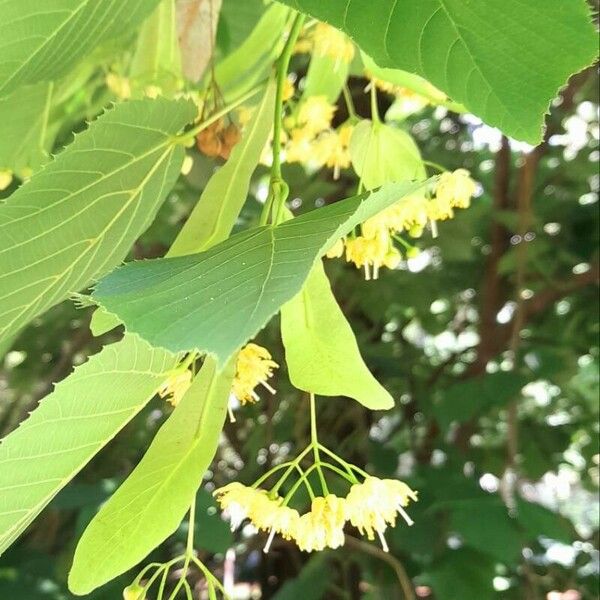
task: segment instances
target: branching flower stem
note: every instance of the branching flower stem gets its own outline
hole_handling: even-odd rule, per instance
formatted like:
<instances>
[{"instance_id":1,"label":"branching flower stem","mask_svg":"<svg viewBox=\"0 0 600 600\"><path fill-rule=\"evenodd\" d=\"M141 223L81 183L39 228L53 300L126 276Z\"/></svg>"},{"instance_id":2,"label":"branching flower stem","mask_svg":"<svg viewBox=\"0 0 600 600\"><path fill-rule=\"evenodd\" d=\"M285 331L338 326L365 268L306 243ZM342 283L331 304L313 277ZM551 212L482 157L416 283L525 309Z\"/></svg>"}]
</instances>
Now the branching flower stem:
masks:
<instances>
[{"instance_id":1,"label":"branching flower stem","mask_svg":"<svg viewBox=\"0 0 600 600\"><path fill-rule=\"evenodd\" d=\"M329 492L321 465L319 450L319 445L316 424L316 404L314 394L310 393L310 414L311 436L311 445L313 449L314 458L316 467L324 496L330 493Z\"/></svg>"}]
</instances>

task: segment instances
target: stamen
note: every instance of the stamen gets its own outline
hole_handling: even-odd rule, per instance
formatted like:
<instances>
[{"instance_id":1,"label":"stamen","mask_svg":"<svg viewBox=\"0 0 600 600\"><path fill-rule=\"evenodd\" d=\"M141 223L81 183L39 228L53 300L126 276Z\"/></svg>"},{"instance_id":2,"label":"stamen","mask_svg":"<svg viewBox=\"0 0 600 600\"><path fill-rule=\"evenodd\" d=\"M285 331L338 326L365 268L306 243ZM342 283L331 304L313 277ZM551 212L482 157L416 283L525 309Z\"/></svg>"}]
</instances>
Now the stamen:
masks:
<instances>
[{"instance_id":1,"label":"stamen","mask_svg":"<svg viewBox=\"0 0 600 600\"><path fill-rule=\"evenodd\" d=\"M274 529L271 529L268 539L263 549L263 551L265 554L269 552L273 539L274 539L275 531Z\"/></svg>"},{"instance_id":2,"label":"stamen","mask_svg":"<svg viewBox=\"0 0 600 600\"><path fill-rule=\"evenodd\" d=\"M379 266L378 264L374 264L373 269L373 279L376 280L378 279L379 271Z\"/></svg>"},{"instance_id":3,"label":"stamen","mask_svg":"<svg viewBox=\"0 0 600 600\"><path fill-rule=\"evenodd\" d=\"M377 530L377 533L380 540L381 546L382 544L382 549L387 553L389 552L389 548L385 539L381 531Z\"/></svg>"},{"instance_id":4,"label":"stamen","mask_svg":"<svg viewBox=\"0 0 600 600\"><path fill-rule=\"evenodd\" d=\"M273 395L275 395L277 391L264 380L260 380L259 383L264 387Z\"/></svg>"},{"instance_id":5,"label":"stamen","mask_svg":"<svg viewBox=\"0 0 600 600\"><path fill-rule=\"evenodd\" d=\"M436 221L432 219L431 221L430 219L430 223L432 235L433 238L437 238L438 236L437 222Z\"/></svg>"},{"instance_id":6,"label":"stamen","mask_svg":"<svg viewBox=\"0 0 600 600\"><path fill-rule=\"evenodd\" d=\"M397 505L397 510L398 512L404 519L409 526L411 526L415 523L412 520L400 504Z\"/></svg>"},{"instance_id":7,"label":"stamen","mask_svg":"<svg viewBox=\"0 0 600 600\"><path fill-rule=\"evenodd\" d=\"M235 423L236 421L233 411L230 404L228 404L228 414L230 422L231 423Z\"/></svg>"},{"instance_id":8,"label":"stamen","mask_svg":"<svg viewBox=\"0 0 600 600\"><path fill-rule=\"evenodd\" d=\"M250 394L255 401L257 402L261 399L260 398L257 393L253 390L250 393Z\"/></svg>"},{"instance_id":9,"label":"stamen","mask_svg":"<svg viewBox=\"0 0 600 600\"><path fill-rule=\"evenodd\" d=\"M369 266L366 262L364 266L365 276L365 280L368 281L370 280L370 275Z\"/></svg>"}]
</instances>

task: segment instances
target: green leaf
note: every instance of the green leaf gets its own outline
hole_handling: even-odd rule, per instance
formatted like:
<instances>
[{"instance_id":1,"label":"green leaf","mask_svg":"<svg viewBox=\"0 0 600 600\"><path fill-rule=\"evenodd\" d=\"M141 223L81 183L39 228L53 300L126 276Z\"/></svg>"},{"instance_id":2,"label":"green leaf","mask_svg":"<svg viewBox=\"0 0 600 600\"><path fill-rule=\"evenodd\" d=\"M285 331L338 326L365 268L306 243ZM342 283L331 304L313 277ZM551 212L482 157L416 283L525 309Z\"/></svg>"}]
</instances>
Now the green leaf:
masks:
<instances>
[{"instance_id":1,"label":"green leaf","mask_svg":"<svg viewBox=\"0 0 600 600\"><path fill-rule=\"evenodd\" d=\"M495 574L495 560L469 549L465 548L447 552L440 561L435 564L426 574L427 580L433 589L438 600L492 600L497 597L493 589L493 578Z\"/></svg>"},{"instance_id":2,"label":"green leaf","mask_svg":"<svg viewBox=\"0 0 600 600\"><path fill-rule=\"evenodd\" d=\"M175 19L175 0L162 0L151 16L145 21L138 36L136 49L130 67L130 76L138 86L154 85L160 87L163 92L172 93L176 90L178 82L181 78L181 57L178 42Z\"/></svg>"},{"instance_id":3,"label":"green leaf","mask_svg":"<svg viewBox=\"0 0 600 600\"><path fill-rule=\"evenodd\" d=\"M334 242L364 220L421 188L425 184L390 184L379 191L350 198L311 212L276 226L264 226L238 234L202 253L188 256L131 263L116 270L99 282L93 294L96 301L122 320L128 330L138 333L153 344L173 350L198 350L214 354L221 364L237 349L260 330L285 302L292 299L300 290L314 263Z\"/></svg>"},{"instance_id":4,"label":"green leaf","mask_svg":"<svg viewBox=\"0 0 600 600\"><path fill-rule=\"evenodd\" d=\"M501 407L511 400L514 399L528 380L525 376L512 372L497 372L452 385L443 391L442 399L432 409L441 426L445 431L453 421L463 422L482 414L494 407Z\"/></svg>"},{"instance_id":5,"label":"green leaf","mask_svg":"<svg viewBox=\"0 0 600 600\"><path fill-rule=\"evenodd\" d=\"M234 544L234 535L229 525L222 517L217 503L212 494L202 487L196 495L196 509L194 526L195 532L195 548L205 550L214 554L225 554L227 550Z\"/></svg>"},{"instance_id":6,"label":"green leaf","mask_svg":"<svg viewBox=\"0 0 600 600\"><path fill-rule=\"evenodd\" d=\"M177 362L176 357L165 351L153 348L135 336L126 336L121 342L108 346L75 371L55 388L17 429L4 438L0 444L0 554L13 542L52 499L124 425L130 421L153 396Z\"/></svg>"},{"instance_id":7,"label":"green leaf","mask_svg":"<svg viewBox=\"0 0 600 600\"><path fill-rule=\"evenodd\" d=\"M224 240L228 237L247 198L251 177L258 163L272 128L272 121L275 103L275 85L273 81L267 86L262 100L244 131L242 139L234 147L229 159L210 179L203 191L201 197L169 251L168 256L184 255L202 251Z\"/></svg>"},{"instance_id":8,"label":"green leaf","mask_svg":"<svg viewBox=\"0 0 600 600\"><path fill-rule=\"evenodd\" d=\"M37 169L47 158L50 150L46 133L46 124L52 93L52 85L47 83L40 83L30 86L26 86L14 92L8 96L0 99L0 123L2 123L2 135L0 139L0 170L8 169L20 174L26 169Z\"/></svg>"},{"instance_id":9,"label":"green leaf","mask_svg":"<svg viewBox=\"0 0 600 600\"><path fill-rule=\"evenodd\" d=\"M575 533L567 520L563 516L544 507L538 504L526 501L521 498L517 497L516 501L517 517L520 523L527 533L532 539L536 539L541 536L553 539L566 544L571 544L575 538Z\"/></svg>"},{"instance_id":10,"label":"green leaf","mask_svg":"<svg viewBox=\"0 0 600 600\"><path fill-rule=\"evenodd\" d=\"M98 337L120 325L121 325L121 321L116 316L100 307L98 307L92 315L89 326L92 333L95 337Z\"/></svg>"},{"instance_id":11,"label":"green leaf","mask_svg":"<svg viewBox=\"0 0 600 600\"><path fill-rule=\"evenodd\" d=\"M366 189L373 189L391 181L402 181L421 180L425 178L426 172L419 150L411 136L403 130L380 123L367 120L362 120L353 130L349 148L353 167Z\"/></svg>"},{"instance_id":12,"label":"green leaf","mask_svg":"<svg viewBox=\"0 0 600 600\"><path fill-rule=\"evenodd\" d=\"M148 227L162 201L178 175L183 158L183 148L175 143L174 136L195 114L193 103L146 99L120 104L99 118L52 162L18 190L0 208L0 341L8 338L30 320L108 271L123 260L135 239Z\"/></svg>"},{"instance_id":13,"label":"green leaf","mask_svg":"<svg viewBox=\"0 0 600 600\"><path fill-rule=\"evenodd\" d=\"M296 388L323 396L347 396L353 398L371 410L390 409L393 405L393 399L371 374L363 360L352 330L336 301L320 260L312 269L301 292L281 308L281 330L290 380Z\"/></svg>"},{"instance_id":14,"label":"green leaf","mask_svg":"<svg viewBox=\"0 0 600 600\"><path fill-rule=\"evenodd\" d=\"M268 76L276 59L279 55L282 44L284 30L290 14L289 9L275 3L269 6L248 38L234 51L217 64L215 68L215 78L221 90L226 97L236 98L242 95Z\"/></svg>"},{"instance_id":15,"label":"green leaf","mask_svg":"<svg viewBox=\"0 0 600 600\"><path fill-rule=\"evenodd\" d=\"M69 589L79 595L86 594L137 564L153 549L176 530L188 509L205 471L214 456L225 417L234 371L234 360L230 361L227 367L221 373L217 373L215 361L207 358L200 372L170 417L158 432L146 454L133 472L100 510L81 537L75 553L73 566L69 576Z\"/></svg>"},{"instance_id":16,"label":"green leaf","mask_svg":"<svg viewBox=\"0 0 600 600\"><path fill-rule=\"evenodd\" d=\"M517 560L521 553L521 535L515 524L514 520L509 515L505 506L499 498L492 496L479 499L462 500L451 504L450 521L450 528L459 533L465 544L488 555L501 562L509 564Z\"/></svg>"},{"instance_id":17,"label":"green leaf","mask_svg":"<svg viewBox=\"0 0 600 600\"><path fill-rule=\"evenodd\" d=\"M132 0L125 2L117 0L34 0L4 0L0 7L0 98L21 85L54 79L64 74L78 61L103 42L117 37L140 24L158 4L158 0Z\"/></svg>"},{"instance_id":18,"label":"green leaf","mask_svg":"<svg viewBox=\"0 0 600 600\"><path fill-rule=\"evenodd\" d=\"M315 553L302 568L299 575L293 579L288 579L277 592L272 596L273 600L320 600L326 597L326 593L330 583L330 566L328 565L326 556L322 553Z\"/></svg>"},{"instance_id":19,"label":"green leaf","mask_svg":"<svg viewBox=\"0 0 600 600\"><path fill-rule=\"evenodd\" d=\"M346 0L281 0L293 7L334 25L353 37L360 47L381 66L405 70L423 77L492 126L498 127L509 136L534 144L541 142L543 118L551 100L570 75L590 64L597 55L597 37L590 16L590 8L585 0L547 0L543 2L523 2L519 0L421 0L417 2Z\"/></svg>"}]
</instances>

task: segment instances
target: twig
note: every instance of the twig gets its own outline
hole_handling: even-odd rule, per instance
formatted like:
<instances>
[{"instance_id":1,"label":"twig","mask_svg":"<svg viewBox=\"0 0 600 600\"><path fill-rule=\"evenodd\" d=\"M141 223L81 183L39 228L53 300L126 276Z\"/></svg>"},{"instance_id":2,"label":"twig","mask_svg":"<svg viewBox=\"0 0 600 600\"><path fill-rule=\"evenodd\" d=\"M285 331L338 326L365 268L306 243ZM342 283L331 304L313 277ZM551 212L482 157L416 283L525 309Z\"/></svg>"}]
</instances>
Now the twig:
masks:
<instances>
[{"instance_id":1,"label":"twig","mask_svg":"<svg viewBox=\"0 0 600 600\"><path fill-rule=\"evenodd\" d=\"M349 535L345 535L345 541L348 546L369 555L382 560L392 567L398 579L404 595L405 600L415 600L413 585L402 563L396 558L390 554L385 552L376 546L357 539Z\"/></svg>"}]
</instances>

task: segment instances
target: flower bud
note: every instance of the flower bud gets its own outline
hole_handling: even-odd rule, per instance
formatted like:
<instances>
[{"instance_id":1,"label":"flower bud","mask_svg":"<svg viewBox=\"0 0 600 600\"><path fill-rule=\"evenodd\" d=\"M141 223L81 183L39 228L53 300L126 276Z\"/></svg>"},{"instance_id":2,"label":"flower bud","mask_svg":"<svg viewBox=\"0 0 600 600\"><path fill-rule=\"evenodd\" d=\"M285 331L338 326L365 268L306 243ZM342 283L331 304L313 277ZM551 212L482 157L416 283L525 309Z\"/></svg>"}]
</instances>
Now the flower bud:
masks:
<instances>
[{"instance_id":1,"label":"flower bud","mask_svg":"<svg viewBox=\"0 0 600 600\"><path fill-rule=\"evenodd\" d=\"M123 591L123 600L145 600L145 594L144 589L138 583L134 583L126 587Z\"/></svg>"}]
</instances>

